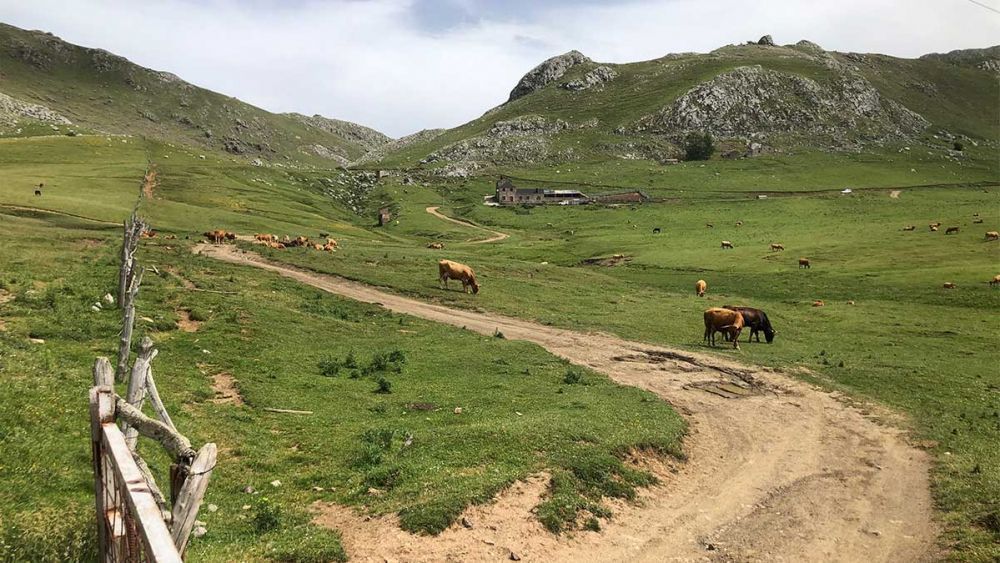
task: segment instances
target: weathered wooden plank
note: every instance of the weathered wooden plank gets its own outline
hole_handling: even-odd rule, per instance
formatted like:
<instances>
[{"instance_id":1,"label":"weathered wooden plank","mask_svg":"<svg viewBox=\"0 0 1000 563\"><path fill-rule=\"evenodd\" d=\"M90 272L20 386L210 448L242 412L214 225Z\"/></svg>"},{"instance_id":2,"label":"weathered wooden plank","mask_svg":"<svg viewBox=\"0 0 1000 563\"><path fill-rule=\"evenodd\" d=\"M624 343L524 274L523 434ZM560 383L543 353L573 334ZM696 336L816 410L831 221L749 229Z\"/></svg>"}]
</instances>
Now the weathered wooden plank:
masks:
<instances>
[{"instance_id":1,"label":"weathered wooden plank","mask_svg":"<svg viewBox=\"0 0 1000 563\"><path fill-rule=\"evenodd\" d=\"M157 354L151 339L144 337L140 344L140 348L129 378L125 400L137 410L141 412L145 399L147 386L146 380L150 370L150 364ZM128 421L124 421L122 427L126 441L130 448L135 451L138 433L135 429L129 427Z\"/></svg>"},{"instance_id":2,"label":"weathered wooden plank","mask_svg":"<svg viewBox=\"0 0 1000 563\"><path fill-rule=\"evenodd\" d=\"M197 456L191 466L173 508L172 529L172 536L175 547L183 554L208 485L209 479L216 463L217 453L217 446L213 443L207 443L200 449Z\"/></svg>"},{"instance_id":3,"label":"weathered wooden plank","mask_svg":"<svg viewBox=\"0 0 1000 563\"><path fill-rule=\"evenodd\" d=\"M298 410L278 408L272 408L266 407L262 409L268 412L279 413L292 414L296 414L309 415L314 414L313 411Z\"/></svg>"},{"instance_id":4,"label":"weathered wooden plank","mask_svg":"<svg viewBox=\"0 0 1000 563\"><path fill-rule=\"evenodd\" d=\"M196 454L187 438L159 421L149 418L122 398L116 397L116 412L118 417L126 422L141 434L159 442L175 460L188 460L194 458Z\"/></svg>"},{"instance_id":5,"label":"weathered wooden plank","mask_svg":"<svg viewBox=\"0 0 1000 563\"><path fill-rule=\"evenodd\" d=\"M173 423L171 418L159 394L153 377L153 373L150 366L147 370L146 379L146 388L150 401L152 407L158 418L166 425L176 431L176 427Z\"/></svg>"},{"instance_id":6,"label":"weathered wooden plank","mask_svg":"<svg viewBox=\"0 0 1000 563\"><path fill-rule=\"evenodd\" d=\"M105 477L103 465L102 424L113 423L114 415L114 404L111 386L93 386L89 392L91 427L91 437L96 518L98 525L98 541L99 553L103 554L108 552L108 540L105 528L102 524L104 515L107 511L105 499ZM107 368L106 375L102 367L100 380L105 381L109 375L113 380L110 363L104 358L99 358L95 365L95 379L98 379L98 369L102 364L102 359Z\"/></svg>"},{"instance_id":7,"label":"weathered wooden plank","mask_svg":"<svg viewBox=\"0 0 1000 563\"><path fill-rule=\"evenodd\" d=\"M161 516L160 509L149 490L146 482L135 463L121 431L112 423L104 423L102 430L104 447L110 458L113 468L119 479L118 483L125 501L122 509L127 509L132 517L136 520L141 542L147 556L147 560L159 563L181 563L182 559L180 553L174 545L170 532Z\"/></svg>"}]
</instances>

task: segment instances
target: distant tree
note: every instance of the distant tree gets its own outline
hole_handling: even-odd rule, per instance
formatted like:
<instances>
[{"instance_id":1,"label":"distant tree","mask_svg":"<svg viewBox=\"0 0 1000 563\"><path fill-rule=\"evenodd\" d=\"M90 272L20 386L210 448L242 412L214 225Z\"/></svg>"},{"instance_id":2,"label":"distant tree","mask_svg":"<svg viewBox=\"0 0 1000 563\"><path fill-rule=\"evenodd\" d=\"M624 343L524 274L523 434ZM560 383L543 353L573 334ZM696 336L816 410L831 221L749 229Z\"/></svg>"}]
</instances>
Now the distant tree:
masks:
<instances>
[{"instance_id":1,"label":"distant tree","mask_svg":"<svg viewBox=\"0 0 1000 563\"><path fill-rule=\"evenodd\" d=\"M710 133L706 132L702 133L693 132L688 134L685 140L685 160L708 160L715 151L714 141Z\"/></svg>"}]
</instances>

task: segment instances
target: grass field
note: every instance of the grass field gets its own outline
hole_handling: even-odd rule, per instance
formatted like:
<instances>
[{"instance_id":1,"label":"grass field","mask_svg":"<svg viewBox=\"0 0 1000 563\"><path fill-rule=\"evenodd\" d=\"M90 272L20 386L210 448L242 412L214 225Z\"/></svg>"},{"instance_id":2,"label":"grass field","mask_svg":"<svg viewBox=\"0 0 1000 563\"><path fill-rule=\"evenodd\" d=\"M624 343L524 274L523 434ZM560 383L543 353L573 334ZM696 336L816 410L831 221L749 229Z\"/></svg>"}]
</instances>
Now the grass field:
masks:
<instances>
[{"instance_id":1,"label":"grass field","mask_svg":"<svg viewBox=\"0 0 1000 563\"><path fill-rule=\"evenodd\" d=\"M546 468L570 482L539 513L556 530L573 516L600 513L599 494L626 495L648 479L623 467L617 454L640 446L676 454L684 424L661 400L587 372L582 385L566 384L567 365L534 346L446 328L335 298L273 276L190 256L185 237L212 228L310 235L330 231L343 245L337 254L298 251L270 252L273 258L457 306L476 307L572 328L605 330L627 338L702 350L700 313L706 306L736 303L765 308L779 332L774 344L743 345L739 361L792 369L816 383L892 407L909 416L905 423L935 456L934 491L954 559L987 560L1000 556L1000 380L996 353L1000 291L984 283L1000 270L1000 245L983 241L983 231L1000 229L1000 188L962 186L905 189L894 199L886 191L799 193L848 186L889 187L996 180L997 166L981 153L962 165L904 153L898 161L822 154L662 168L634 161L615 167L587 164L516 171L523 176L642 186L665 201L636 207L488 208L479 204L492 179L404 186L389 182L378 195L399 204L398 222L382 230L325 198L308 179L324 173L251 168L227 161L203 161L181 149L132 139L74 138L0 140L0 204L37 207L117 223L130 211L147 158L156 161L162 185L144 208L155 228L180 238L146 244L141 260L161 270L144 284L139 313L151 319L140 331L158 342L157 379L180 428L220 444L223 459L208 498L220 511L203 515L210 533L192 544L193 558L229 560L250 549L253 557L304 560L342 557L336 535L308 525L307 504L322 498L400 515L405 528L434 533L471 502L481 502L515 479ZM0 257L0 282L17 299L0 306L5 330L0 333L3 475L0 493L0 559L84 559L94 540L81 530L90 517L90 471L83 403L93 356L114 354L114 313L92 313L89 306L113 285L117 227L77 217L0 208L8 245ZM438 289L434 262L444 256L476 267L483 289L476 297ZM430 205L512 235L490 246L466 244L483 233L439 220L423 211ZM232 373L246 405L213 404L212 375ZM583 259L621 253L631 260L618 267L585 266ZM181 309L204 321L197 333L174 329ZM178 275L204 288L239 292L233 297L184 290ZM264 406L313 410L308 418L260 412ZM927 231L932 220L962 228L955 236ZM709 282L707 299L693 296L697 278ZM29 188L43 179L52 188L36 199ZM769 175L770 198L752 199ZM810 271L797 268L799 255L813 260ZM80 507L69 520L58 511L67 505ZM43 537L41 527L56 523L58 534ZM769 253L769 242L782 242L787 252ZM434 239L446 243L444 251L425 248ZM380 376L393 392L376 393ZM722 239L734 242L733 251L718 248ZM66 415L52 422L53 407Z\"/></svg>"}]
</instances>

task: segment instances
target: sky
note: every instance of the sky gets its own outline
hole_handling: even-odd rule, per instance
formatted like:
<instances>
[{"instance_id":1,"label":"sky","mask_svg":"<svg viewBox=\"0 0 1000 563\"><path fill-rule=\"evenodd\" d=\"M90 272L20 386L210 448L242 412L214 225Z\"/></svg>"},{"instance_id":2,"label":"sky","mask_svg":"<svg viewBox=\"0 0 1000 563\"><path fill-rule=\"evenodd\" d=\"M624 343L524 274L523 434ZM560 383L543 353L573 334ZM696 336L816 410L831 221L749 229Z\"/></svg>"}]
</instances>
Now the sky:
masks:
<instances>
[{"instance_id":1,"label":"sky","mask_svg":"<svg viewBox=\"0 0 1000 563\"><path fill-rule=\"evenodd\" d=\"M72 43L106 49L146 67L171 72L196 85L236 97L270 111L321 115L362 123L396 138L425 128L456 127L504 101L521 76L547 58L575 48L598 62L624 63L651 59L678 52L707 52L724 45L754 40L769 33L779 45L807 39L829 50L882 53L903 57L1000 44L1000 11L1000 0L646 0L0 0L0 22L24 28L46 30Z\"/></svg>"}]
</instances>

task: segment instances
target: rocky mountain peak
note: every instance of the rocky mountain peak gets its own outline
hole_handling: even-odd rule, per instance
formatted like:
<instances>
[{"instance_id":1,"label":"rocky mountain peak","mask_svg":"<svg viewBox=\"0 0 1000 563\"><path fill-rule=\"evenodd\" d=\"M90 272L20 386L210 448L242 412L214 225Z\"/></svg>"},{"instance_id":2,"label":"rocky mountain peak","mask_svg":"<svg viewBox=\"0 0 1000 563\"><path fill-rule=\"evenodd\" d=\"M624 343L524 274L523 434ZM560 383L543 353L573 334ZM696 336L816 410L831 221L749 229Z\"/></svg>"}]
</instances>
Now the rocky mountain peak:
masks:
<instances>
[{"instance_id":1,"label":"rocky mountain peak","mask_svg":"<svg viewBox=\"0 0 1000 563\"><path fill-rule=\"evenodd\" d=\"M572 50L566 53L548 59L537 66L523 76L511 92L509 97L508 102L515 100L540 89L550 83L558 80L571 68L579 64L592 62L589 58L578 51Z\"/></svg>"}]
</instances>

